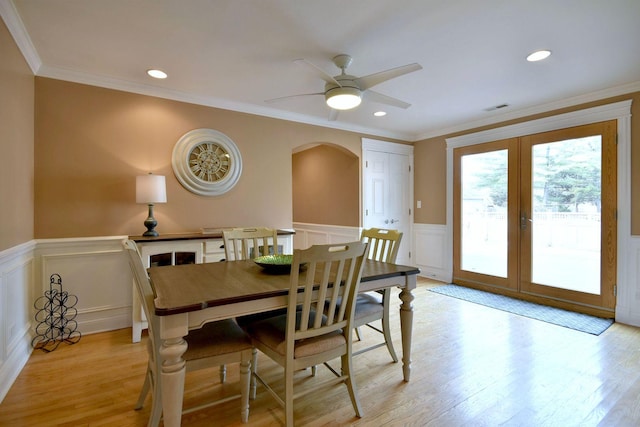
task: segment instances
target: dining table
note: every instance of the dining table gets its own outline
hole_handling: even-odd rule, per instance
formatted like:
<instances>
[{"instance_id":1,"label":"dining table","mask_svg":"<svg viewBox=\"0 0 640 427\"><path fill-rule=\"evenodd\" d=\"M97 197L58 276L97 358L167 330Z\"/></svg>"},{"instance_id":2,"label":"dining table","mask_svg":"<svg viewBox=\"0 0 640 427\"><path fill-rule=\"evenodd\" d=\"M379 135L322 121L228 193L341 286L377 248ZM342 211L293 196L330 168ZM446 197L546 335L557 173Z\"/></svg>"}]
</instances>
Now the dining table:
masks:
<instances>
[{"instance_id":1,"label":"dining table","mask_svg":"<svg viewBox=\"0 0 640 427\"><path fill-rule=\"evenodd\" d=\"M159 318L161 344L160 355L163 365L160 373L164 426L180 426L181 421L185 374L185 362L182 357L188 346L184 338L191 330L200 328L208 322L275 310L287 307L290 284L290 273L273 272L260 266L251 260L150 267L148 272L155 295L154 303L155 313ZM359 288L359 292L373 291L391 287L399 287L401 332L402 336L402 360L403 380L409 382L411 367L411 345L413 322L413 290L416 286L419 268L369 260L365 260Z\"/></svg>"}]
</instances>

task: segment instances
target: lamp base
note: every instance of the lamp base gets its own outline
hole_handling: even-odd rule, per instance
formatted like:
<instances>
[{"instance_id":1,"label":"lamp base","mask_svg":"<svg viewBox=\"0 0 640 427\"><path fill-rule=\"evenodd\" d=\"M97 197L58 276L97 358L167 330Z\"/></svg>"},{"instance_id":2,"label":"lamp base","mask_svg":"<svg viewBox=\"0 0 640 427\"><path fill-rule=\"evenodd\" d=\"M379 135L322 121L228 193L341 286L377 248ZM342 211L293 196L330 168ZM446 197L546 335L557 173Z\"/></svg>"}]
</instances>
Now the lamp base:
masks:
<instances>
[{"instance_id":1,"label":"lamp base","mask_svg":"<svg viewBox=\"0 0 640 427\"><path fill-rule=\"evenodd\" d=\"M155 229L156 225L157 227L157 222L153 216L153 204L149 204L149 210L148 217L144 222L144 224L147 229L147 231L143 233L143 236L150 237L155 237L159 236L159 234Z\"/></svg>"},{"instance_id":2,"label":"lamp base","mask_svg":"<svg viewBox=\"0 0 640 427\"><path fill-rule=\"evenodd\" d=\"M158 237L159 235L160 234L156 231L152 229L150 229L143 233L142 235L146 237Z\"/></svg>"}]
</instances>

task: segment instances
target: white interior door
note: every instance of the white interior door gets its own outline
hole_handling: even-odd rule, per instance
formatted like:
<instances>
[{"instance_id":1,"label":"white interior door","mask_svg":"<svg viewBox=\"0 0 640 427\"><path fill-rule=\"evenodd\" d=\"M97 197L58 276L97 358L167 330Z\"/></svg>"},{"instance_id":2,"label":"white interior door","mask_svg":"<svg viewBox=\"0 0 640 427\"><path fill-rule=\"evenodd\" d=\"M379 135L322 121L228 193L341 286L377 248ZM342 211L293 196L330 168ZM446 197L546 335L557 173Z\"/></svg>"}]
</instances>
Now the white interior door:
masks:
<instances>
[{"instance_id":1,"label":"white interior door","mask_svg":"<svg viewBox=\"0 0 640 427\"><path fill-rule=\"evenodd\" d=\"M412 229L413 217L411 208L413 196L413 176L412 167L413 163L412 146L363 139L363 228L375 227L380 228L396 229L402 232L403 236L397 259L398 264L411 265Z\"/></svg>"}]
</instances>

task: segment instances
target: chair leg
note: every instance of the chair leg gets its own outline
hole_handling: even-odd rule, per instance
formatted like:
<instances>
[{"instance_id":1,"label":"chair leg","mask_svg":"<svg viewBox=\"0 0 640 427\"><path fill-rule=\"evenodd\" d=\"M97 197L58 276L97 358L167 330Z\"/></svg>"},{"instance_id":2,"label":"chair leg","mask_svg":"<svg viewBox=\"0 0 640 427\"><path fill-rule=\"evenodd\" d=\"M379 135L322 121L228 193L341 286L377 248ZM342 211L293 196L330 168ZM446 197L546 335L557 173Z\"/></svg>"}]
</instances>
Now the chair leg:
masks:
<instances>
[{"instance_id":1,"label":"chair leg","mask_svg":"<svg viewBox=\"0 0 640 427\"><path fill-rule=\"evenodd\" d=\"M387 313L388 307L385 307L385 312L382 318L382 329L384 336L385 342L388 350L392 358L394 363L398 363L398 359L394 348L390 331L390 326L388 312Z\"/></svg>"},{"instance_id":2,"label":"chair leg","mask_svg":"<svg viewBox=\"0 0 640 427\"><path fill-rule=\"evenodd\" d=\"M250 383L250 393L249 395L251 400L255 400L257 388L256 379L254 375L257 371L258 351L255 347L252 350L251 370Z\"/></svg>"},{"instance_id":3,"label":"chair leg","mask_svg":"<svg viewBox=\"0 0 640 427\"><path fill-rule=\"evenodd\" d=\"M143 408L144 404L144 402L149 391L151 384L151 371L148 369L145 376L145 380L138 399L134 408L135 410L139 410Z\"/></svg>"},{"instance_id":4,"label":"chair leg","mask_svg":"<svg viewBox=\"0 0 640 427\"><path fill-rule=\"evenodd\" d=\"M226 365L220 365L219 368L219 374L221 384L226 382Z\"/></svg>"},{"instance_id":5,"label":"chair leg","mask_svg":"<svg viewBox=\"0 0 640 427\"><path fill-rule=\"evenodd\" d=\"M361 328L357 327L355 328L354 328L356 335L358 341L361 341L360 329Z\"/></svg>"},{"instance_id":6,"label":"chair leg","mask_svg":"<svg viewBox=\"0 0 640 427\"><path fill-rule=\"evenodd\" d=\"M352 404L357 417L361 418L363 414L358 396L357 391L352 363L352 358L350 354L346 354L342 356L341 355L342 369L343 374L347 376L346 383L347 388L349 393Z\"/></svg>"},{"instance_id":7,"label":"chair leg","mask_svg":"<svg viewBox=\"0 0 640 427\"><path fill-rule=\"evenodd\" d=\"M241 419L242 423L248 423L249 409L250 381L252 377L251 372L251 363L248 357L243 356L240 365L240 377L241 399Z\"/></svg>"},{"instance_id":8,"label":"chair leg","mask_svg":"<svg viewBox=\"0 0 640 427\"><path fill-rule=\"evenodd\" d=\"M159 378L152 378L153 387L152 406L148 424L148 427L155 427L159 426L160 421L162 414L162 399L161 384Z\"/></svg>"},{"instance_id":9,"label":"chair leg","mask_svg":"<svg viewBox=\"0 0 640 427\"><path fill-rule=\"evenodd\" d=\"M285 397L284 401L285 423L286 427L294 427L293 395L293 381L294 373L292 363L287 363L285 367Z\"/></svg>"}]
</instances>

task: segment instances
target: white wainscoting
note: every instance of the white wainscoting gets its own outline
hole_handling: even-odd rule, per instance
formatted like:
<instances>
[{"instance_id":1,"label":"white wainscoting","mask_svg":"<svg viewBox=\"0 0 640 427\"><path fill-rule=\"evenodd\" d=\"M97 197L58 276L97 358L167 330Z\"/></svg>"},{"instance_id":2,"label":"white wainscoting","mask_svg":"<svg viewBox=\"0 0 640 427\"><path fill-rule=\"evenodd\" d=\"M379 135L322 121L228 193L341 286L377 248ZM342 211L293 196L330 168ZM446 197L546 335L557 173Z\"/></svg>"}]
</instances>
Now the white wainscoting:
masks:
<instances>
[{"instance_id":1,"label":"white wainscoting","mask_svg":"<svg viewBox=\"0 0 640 427\"><path fill-rule=\"evenodd\" d=\"M0 321L1 325L0 334L0 403L26 363L31 353L31 326L33 297L32 288L35 270L33 253L35 246L35 241L31 241L0 252Z\"/></svg>"},{"instance_id":2,"label":"white wainscoting","mask_svg":"<svg viewBox=\"0 0 640 427\"><path fill-rule=\"evenodd\" d=\"M327 225L304 223L294 223L293 226L295 233L293 240L294 242L294 249L305 249L313 245L322 244L342 243L359 240L361 231L359 227L352 227Z\"/></svg>"},{"instance_id":3,"label":"white wainscoting","mask_svg":"<svg viewBox=\"0 0 640 427\"><path fill-rule=\"evenodd\" d=\"M123 252L122 242L127 236L34 240L0 252L0 403L32 353L31 342L35 325L33 304L35 300L49 290L49 275L56 273L61 275L63 290L78 297L77 311L78 330L84 335L98 332L131 327L132 287L131 273ZM414 224L414 263L421 271L420 275L445 282L451 281L451 251L446 242L447 229L445 225ZM628 266L627 278L619 277L627 285L618 289L616 321L640 327L640 236L631 236L625 248L620 248L620 256L624 256ZM357 227L330 226L314 224L295 223L294 248L305 248L315 244L339 243L358 240L361 230Z\"/></svg>"},{"instance_id":4,"label":"white wainscoting","mask_svg":"<svg viewBox=\"0 0 640 427\"><path fill-rule=\"evenodd\" d=\"M619 248L618 257L627 257L623 260L626 264L627 277L618 277L617 295L616 312L615 317L617 322L636 326L640 326L640 236L629 236L626 240L622 248Z\"/></svg>"},{"instance_id":5,"label":"white wainscoting","mask_svg":"<svg viewBox=\"0 0 640 427\"><path fill-rule=\"evenodd\" d=\"M59 274L62 279L62 290L78 297L78 302L76 306L78 329L82 334L88 334L124 328L131 326L132 289L132 279L127 259L124 255L122 243L128 236L111 236L107 237L54 239L38 240L36 250L37 270L36 277L37 283L34 288L37 295L43 295L50 287L49 279L52 274Z\"/></svg>"},{"instance_id":6,"label":"white wainscoting","mask_svg":"<svg viewBox=\"0 0 640 427\"><path fill-rule=\"evenodd\" d=\"M421 224L415 223L413 227L414 234L413 239L414 243L413 258L415 264L421 271L420 275L422 276L449 283L452 277L451 253L447 248L447 228L445 225L427 224Z\"/></svg>"}]
</instances>

